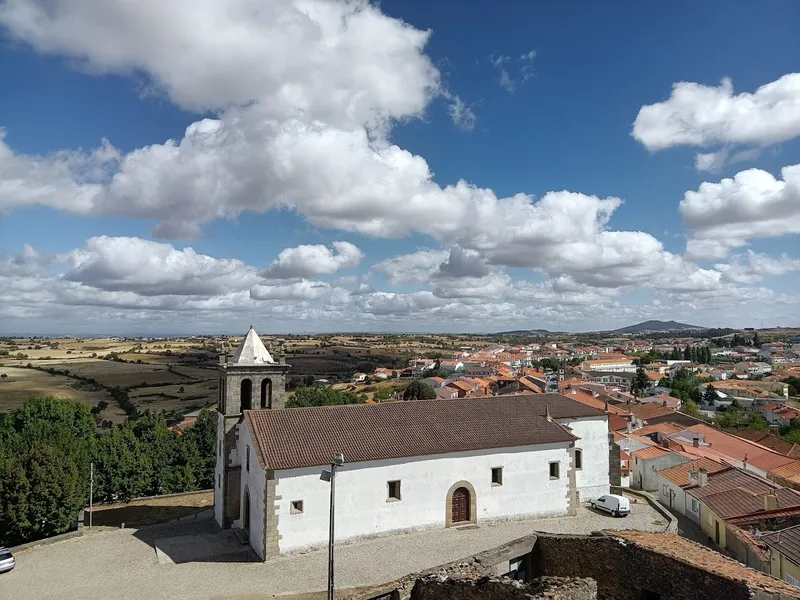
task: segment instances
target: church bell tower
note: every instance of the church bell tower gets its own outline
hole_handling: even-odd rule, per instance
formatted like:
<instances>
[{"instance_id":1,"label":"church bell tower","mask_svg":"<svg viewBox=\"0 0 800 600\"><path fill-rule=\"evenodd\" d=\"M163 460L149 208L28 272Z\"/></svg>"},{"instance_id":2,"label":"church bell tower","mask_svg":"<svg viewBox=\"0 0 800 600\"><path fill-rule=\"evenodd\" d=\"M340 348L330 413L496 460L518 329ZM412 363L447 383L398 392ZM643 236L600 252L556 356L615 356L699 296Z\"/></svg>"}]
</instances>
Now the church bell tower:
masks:
<instances>
[{"instance_id":1,"label":"church bell tower","mask_svg":"<svg viewBox=\"0 0 800 600\"><path fill-rule=\"evenodd\" d=\"M215 518L221 528L229 528L241 515L241 458L238 451L239 425L242 421L245 410L256 410L283 409L285 400L285 378L290 366L286 364L283 344L280 345L278 361L275 361L256 333L255 329L251 326L240 346L232 357L226 353L220 354L219 361L217 453L215 474L214 505Z\"/></svg>"}]
</instances>

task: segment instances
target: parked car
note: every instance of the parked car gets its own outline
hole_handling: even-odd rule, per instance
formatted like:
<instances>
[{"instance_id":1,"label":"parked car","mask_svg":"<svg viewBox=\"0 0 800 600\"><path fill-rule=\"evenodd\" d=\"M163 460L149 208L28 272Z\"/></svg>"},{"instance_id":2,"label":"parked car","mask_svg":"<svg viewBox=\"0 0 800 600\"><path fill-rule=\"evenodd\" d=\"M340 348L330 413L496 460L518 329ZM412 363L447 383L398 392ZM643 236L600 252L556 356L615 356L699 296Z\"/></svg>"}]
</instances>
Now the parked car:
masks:
<instances>
[{"instance_id":1,"label":"parked car","mask_svg":"<svg viewBox=\"0 0 800 600\"><path fill-rule=\"evenodd\" d=\"M10 571L15 568L15 560L10 550L4 547L0 547L0 573Z\"/></svg>"},{"instance_id":2,"label":"parked car","mask_svg":"<svg viewBox=\"0 0 800 600\"><path fill-rule=\"evenodd\" d=\"M630 500L620 495L609 494L600 497L590 502L590 506L595 509L601 510L609 513L616 517L627 516L630 512Z\"/></svg>"}]
</instances>

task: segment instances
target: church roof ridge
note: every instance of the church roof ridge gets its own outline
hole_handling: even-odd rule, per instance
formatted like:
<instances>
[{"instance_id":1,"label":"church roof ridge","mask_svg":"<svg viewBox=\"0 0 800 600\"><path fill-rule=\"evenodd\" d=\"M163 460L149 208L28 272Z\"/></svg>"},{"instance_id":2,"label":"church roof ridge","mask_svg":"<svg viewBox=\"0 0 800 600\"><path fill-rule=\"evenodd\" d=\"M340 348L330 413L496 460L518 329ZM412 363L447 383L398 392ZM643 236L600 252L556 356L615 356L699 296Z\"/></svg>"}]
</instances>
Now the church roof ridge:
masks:
<instances>
[{"instance_id":1,"label":"church roof ridge","mask_svg":"<svg viewBox=\"0 0 800 600\"><path fill-rule=\"evenodd\" d=\"M325 465L336 452L343 452L348 463L434 455L489 449L572 442L577 438L557 422L545 419L546 408L539 395L398 402L375 404L245 411L245 419L255 444L256 456L262 468L280 470ZM560 400L555 404L550 401L552 419L601 415L606 413L556 394L547 394Z\"/></svg>"}]
</instances>

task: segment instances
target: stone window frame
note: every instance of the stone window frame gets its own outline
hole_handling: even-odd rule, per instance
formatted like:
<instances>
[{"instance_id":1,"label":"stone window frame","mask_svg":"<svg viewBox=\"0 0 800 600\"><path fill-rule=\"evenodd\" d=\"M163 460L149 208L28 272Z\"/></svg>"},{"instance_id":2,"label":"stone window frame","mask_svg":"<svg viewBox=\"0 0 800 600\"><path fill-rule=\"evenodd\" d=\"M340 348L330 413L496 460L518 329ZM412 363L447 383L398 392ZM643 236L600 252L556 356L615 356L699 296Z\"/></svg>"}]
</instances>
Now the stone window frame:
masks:
<instances>
[{"instance_id":1,"label":"stone window frame","mask_svg":"<svg viewBox=\"0 0 800 600\"><path fill-rule=\"evenodd\" d=\"M401 480L391 480L387 481L387 498L386 502L397 502L402 500L401 484ZM393 485L396 485L396 497L393 493Z\"/></svg>"},{"instance_id":2,"label":"stone window frame","mask_svg":"<svg viewBox=\"0 0 800 600\"><path fill-rule=\"evenodd\" d=\"M579 448L574 448L574 470L583 470L583 450Z\"/></svg>"},{"instance_id":3,"label":"stone window frame","mask_svg":"<svg viewBox=\"0 0 800 600\"><path fill-rule=\"evenodd\" d=\"M503 485L503 469L502 465L497 467L491 467L491 483L492 487L499 487Z\"/></svg>"},{"instance_id":4,"label":"stone window frame","mask_svg":"<svg viewBox=\"0 0 800 600\"><path fill-rule=\"evenodd\" d=\"M556 480L560 479L560 461L549 461L549 480ZM554 471L554 464L555 466L555 475L553 475Z\"/></svg>"},{"instance_id":5,"label":"stone window frame","mask_svg":"<svg viewBox=\"0 0 800 600\"><path fill-rule=\"evenodd\" d=\"M290 501L290 514L302 514L304 511L304 503L302 499L300 500L296 500Z\"/></svg>"}]
</instances>

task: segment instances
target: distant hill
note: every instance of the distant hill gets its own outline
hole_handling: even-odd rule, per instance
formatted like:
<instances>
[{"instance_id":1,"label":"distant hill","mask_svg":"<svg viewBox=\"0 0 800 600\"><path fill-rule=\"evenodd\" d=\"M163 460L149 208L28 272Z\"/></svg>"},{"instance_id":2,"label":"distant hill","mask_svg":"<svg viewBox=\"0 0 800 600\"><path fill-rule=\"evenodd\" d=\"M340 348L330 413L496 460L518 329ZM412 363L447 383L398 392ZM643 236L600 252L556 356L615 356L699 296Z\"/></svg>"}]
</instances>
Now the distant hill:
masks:
<instances>
[{"instance_id":1,"label":"distant hill","mask_svg":"<svg viewBox=\"0 0 800 600\"><path fill-rule=\"evenodd\" d=\"M494 335L545 335L562 334L565 332L552 332L548 330L544 329L535 329L533 330L519 330L505 331L499 332Z\"/></svg>"},{"instance_id":2,"label":"distant hill","mask_svg":"<svg viewBox=\"0 0 800 600\"><path fill-rule=\"evenodd\" d=\"M611 331L611 333L622 334L630 334L656 332L695 330L708 328L672 321L649 320L641 323L621 328Z\"/></svg>"}]
</instances>

